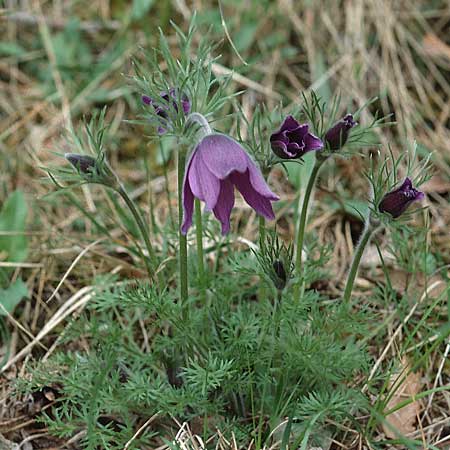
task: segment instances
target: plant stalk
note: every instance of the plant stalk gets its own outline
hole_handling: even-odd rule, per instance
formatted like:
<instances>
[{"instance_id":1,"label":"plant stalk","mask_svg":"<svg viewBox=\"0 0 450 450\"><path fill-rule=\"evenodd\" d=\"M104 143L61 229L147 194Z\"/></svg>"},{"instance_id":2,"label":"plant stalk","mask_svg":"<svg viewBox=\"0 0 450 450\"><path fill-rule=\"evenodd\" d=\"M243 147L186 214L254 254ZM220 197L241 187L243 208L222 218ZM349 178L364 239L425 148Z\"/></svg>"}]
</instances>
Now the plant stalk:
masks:
<instances>
[{"instance_id":1,"label":"plant stalk","mask_svg":"<svg viewBox=\"0 0 450 450\"><path fill-rule=\"evenodd\" d=\"M156 279L155 272L157 265L157 261L155 253L151 243L147 229L143 219L140 213L136 207L133 201L129 196L122 184L119 184L117 191L124 201L132 214L138 227L140 231L149 255L150 260L151 264L149 262L148 258L144 257L144 261L150 279Z\"/></svg>"},{"instance_id":2,"label":"plant stalk","mask_svg":"<svg viewBox=\"0 0 450 450\"><path fill-rule=\"evenodd\" d=\"M266 228L265 227L266 221L264 217L260 216L259 217L259 237L261 245L265 245Z\"/></svg>"},{"instance_id":3,"label":"plant stalk","mask_svg":"<svg viewBox=\"0 0 450 450\"><path fill-rule=\"evenodd\" d=\"M183 199L183 184L186 160L186 155L184 151L178 151L178 200L179 222L179 260L180 282L180 299L182 304L186 304L188 297L187 253L187 237L181 232L181 228L183 221L183 207L182 203Z\"/></svg>"},{"instance_id":4,"label":"plant stalk","mask_svg":"<svg viewBox=\"0 0 450 450\"><path fill-rule=\"evenodd\" d=\"M200 286L202 299L206 305L206 286L205 271L204 260L203 239L202 216L201 205L199 200L195 198L195 213L196 235L197 248L198 268L199 284Z\"/></svg>"},{"instance_id":5,"label":"plant stalk","mask_svg":"<svg viewBox=\"0 0 450 450\"><path fill-rule=\"evenodd\" d=\"M349 271L343 297L344 304L349 304L350 301L354 283L358 270L362 255L363 255L365 248L373 234L378 231L381 227L375 227L370 224L370 218L368 218L362 235L359 242L353 257L352 263Z\"/></svg>"},{"instance_id":6,"label":"plant stalk","mask_svg":"<svg viewBox=\"0 0 450 450\"><path fill-rule=\"evenodd\" d=\"M302 273L302 254L308 209L309 204L314 185L319 171L324 161L316 161L308 182L303 200L301 211L299 224L297 232L296 245L296 260L295 264L297 276L301 277ZM300 286L301 285L297 284L295 290L295 297L298 298L300 291Z\"/></svg>"}]
</instances>

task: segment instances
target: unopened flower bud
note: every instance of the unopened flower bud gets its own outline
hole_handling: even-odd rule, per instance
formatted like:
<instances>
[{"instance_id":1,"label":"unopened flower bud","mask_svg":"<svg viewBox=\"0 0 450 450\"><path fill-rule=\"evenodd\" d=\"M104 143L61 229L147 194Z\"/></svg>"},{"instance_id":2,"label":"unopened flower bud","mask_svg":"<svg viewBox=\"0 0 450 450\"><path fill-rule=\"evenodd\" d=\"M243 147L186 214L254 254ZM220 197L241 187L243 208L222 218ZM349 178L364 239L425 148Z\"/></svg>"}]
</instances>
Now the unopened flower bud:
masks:
<instances>
[{"instance_id":1,"label":"unopened flower bud","mask_svg":"<svg viewBox=\"0 0 450 450\"><path fill-rule=\"evenodd\" d=\"M97 163L96 159L92 157L87 155L83 155L72 153L66 153L64 156L73 166L83 174L90 175L94 174L97 170Z\"/></svg>"},{"instance_id":2,"label":"unopened flower bud","mask_svg":"<svg viewBox=\"0 0 450 450\"><path fill-rule=\"evenodd\" d=\"M272 266L275 273L275 275L273 278L274 283L276 288L280 290L284 289L286 285L287 281L287 275L284 266L283 262L279 260L275 260Z\"/></svg>"},{"instance_id":3,"label":"unopened flower bud","mask_svg":"<svg viewBox=\"0 0 450 450\"><path fill-rule=\"evenodd\" d=\"M384 195L379 205L379 211L389 213L394 218L399 217L408 207L414 201L424 199L424 193L412 187L412 182L410 178L406 178L405 180L399 188Z\"/></svg>"},{"instance_id":4,"label":"unopened flower bud","mask_svg":"<svg viewBox=\"0 0 450 450\"><path fill-rule=\"evenodd\" d=\"M353 118L353 114L347 114L347 115L326 132L324 140L326 147L331 150L334 151L341 149L347 141L350 130L358 124Z\"/></svg>"},{"instance_id":5,"label":"unopened flower bud","mask_svg":"<svg viewBox=\"0 0 450 450\"><path fill-rule=\"evenodd\" d=\"M142 102L146 105L153 106L155 112L162 120L163 125L158 126L158 133L163 134L167 131L168 123L168 112L171 107L178 114L178 101L180 101L182 110L185 115L189 114L191 107L188 97L183 93L181 94L181 98L178 98L178 92L174 87L167 92L161 92L160 97L163 101L162 105L160 100L158 103L148 95L142 95L141 98Z\"/></svg>"}]
</instances>

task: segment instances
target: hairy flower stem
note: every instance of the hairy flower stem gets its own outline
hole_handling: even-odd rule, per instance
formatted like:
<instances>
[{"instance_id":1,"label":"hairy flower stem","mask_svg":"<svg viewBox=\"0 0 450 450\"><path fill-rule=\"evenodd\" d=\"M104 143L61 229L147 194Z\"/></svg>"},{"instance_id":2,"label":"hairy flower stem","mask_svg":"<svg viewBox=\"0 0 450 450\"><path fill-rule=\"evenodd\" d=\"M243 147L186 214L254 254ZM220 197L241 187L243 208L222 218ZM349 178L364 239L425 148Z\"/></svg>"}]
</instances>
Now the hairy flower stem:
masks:
<instances>
[{"instance_id":1,"label":"hairy flower stem","mask_svg":"<svg viewBox=\"0 0 450 450\"><path fill-rule=\"evenodd\" d=\"M348 305L350 301L354 283L358 270L359 266L364 250L370 239L381 227L376 227L371 224L370 218L366 220L366 224L362 235L355 251L350 269L348 275L343 297L343 303Z\"/></svg>"},{"instance_id":2,"label":"hairy flower stem","mask_svg":"<svg viewBox=\"0 0 450 450\"><path fill-rule=\"evenodd\" d=\"M157 261L155 253L149 238L147 228L141 215L131 198L129 196L122 184L119 184L117 191L124 201L128 207L133 216L142 236L149 255L150 263L148 258L144 257L144 261L150 279L156 279L155 271L157 266Z\"/></svg>"},{"instance_id":3,"label":"hairy flower stem","mask_svg":"<svg viewBox=\"0 0 450 450\"><path fill-rule=\"evenodd\" d=\"M187 117L186 122L186 126L194 122L195 123L200 126L200 127L199 131L205 136L212 133L212 131L208 121L202 114L195 112L193 112Z\"/></svg>"},{"instance_id":4,"label":"hairy flower stem","mask_svg":"<svg viewBox=\"0 0 450 450\"><path fill-rule=\"evenodd\" d=\"M180 282L180 300L184 306L186 305L188 297L187 253L187 237L181 232L181 228L183 221L183 207L182 203L183 199L183 183L186 160L186 155L184 151L178 151L178 199L179 221L179 260Z\"/></svg>"},{"instance_id":5,"label":"hairy flower stem","mask_svg":"<svg viewBox=\"0 0 450 450\"><path fill-rule=\"evenodd\" d=\"M265 245L265 241L266 231L265 227L266 221L264 217L260 216L259 217L259 237L261 245Z\"/></svg>"},{"instance_id":6,"label":"hairy flower stem","mask_svg":"<svg viewBox=\"0 0 450 450\"><path fill-rule=\"evenodd\" d=\"M296 244L296 260L295 264L297 276L300 277L302 276L302 254L308 208L311 195L318 173L324 161L319 159L315 164L313 169L310 175L304 196L301 211L299 224L297 233ZM298 283L295 288L294 296L298 299L300 292L300 284Z\"/></svg>"},{"instance_id":7,"label":"hairy flower stem","mask_svg":"<svg viewBox=\"0 0 450 450\"><path fill-rule=\"evenodd\" d=\"M198 269L199 283L201 291L201 297L206 305L206 285L205 272L204 261L203 238L202 218L201 205L199 199L195 199L195 213L196 235L197 249Z\"/></svg>"}]
</instances>

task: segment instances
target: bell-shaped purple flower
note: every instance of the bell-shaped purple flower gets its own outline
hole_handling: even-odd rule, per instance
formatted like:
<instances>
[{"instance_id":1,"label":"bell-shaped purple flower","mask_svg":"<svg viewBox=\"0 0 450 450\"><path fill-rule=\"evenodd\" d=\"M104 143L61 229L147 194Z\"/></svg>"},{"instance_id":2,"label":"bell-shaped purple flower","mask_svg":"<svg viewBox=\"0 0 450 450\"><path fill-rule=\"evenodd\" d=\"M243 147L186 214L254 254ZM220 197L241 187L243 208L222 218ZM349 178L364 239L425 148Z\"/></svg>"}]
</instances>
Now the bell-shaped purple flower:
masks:
<instances>
[{"instance_id":1,"label":"bell-shaped purple flower","mask_svg":"<svg viewBox=\"0 0 450 450\"><path fill-rule=\"evenodd\" d=\"M180 104L185 115L189 114L191 107L190 101L186 95L183 92L180 99L178 99L178 93L177 89L173 88L166 92L161 92L160 97L162 101L157 102L147 95L142 95L141 100L146 105L152 105L156 114L161 118L161 122L165 125L159 125L158 130L158 134L163 134L167 131L167 127L171 125L168 122L168 113L171 107L178 114L178 100L180 100Z\"/></svg>"},{"instance_id":2,"label":"bell-shaped purple flower","mask_svg":"<svg viewBox=\"0 0 450 450\"><path fill-rule=\"evenodd\" d=\"M414 188L413 188L411 179L407 177L399 188L384 195L379 205L379 212L387 212L395 218L399 217L408 207L414 201L424 199L424 193Z\"/></svg>"},{"instance_id":3,"label":"bell-shaped purple flower","mask_svg":"<svg viewBox=\"0 0 450 450\"><path fill-rule=\"evenodd\" d=\"M194 197L206 203L206 210L212 211L217 219L221 222L223 235L227 234L230 229L230 214L235 202L234 187L238 189L247 203L260 215L268 219L274 219L274 214L271 203L280 199L268 187L259 169L246 152L234 139L222 134L214 133L203 137L194 150L188 162L184 177L183 188L183 203L184 219L181 230L185 235L192 223Z\"/></svg>"},{"instance_id":4,"label":"bell-shaped purple flower","mask_svg":"<svg viewBox=\"0 0 450 450\"><path fill-rule=\"evenodd\" d=\"M309 132L309 124L300 124L293 116L289 115L284 120L279 130L272 134L270 138L271 147L273 151L279 158L286 159L295 159L303 157L307 152L319 150L323 148L323 143L320 139Z\"/></svg>"},{"instance_id":5,"label":"bell-shaped purple flower","mask_svg":"<svg viewBox=\"0 0 450 450\"><path fill-rule=\"evenodd\" d=\"M352 114L347 114L331 128L327 131L325 135L324 140L326 147L333 151L338 150L344 146L347 141L350 130L358 124L354 119Z\"/></svg>"}]
</instances>

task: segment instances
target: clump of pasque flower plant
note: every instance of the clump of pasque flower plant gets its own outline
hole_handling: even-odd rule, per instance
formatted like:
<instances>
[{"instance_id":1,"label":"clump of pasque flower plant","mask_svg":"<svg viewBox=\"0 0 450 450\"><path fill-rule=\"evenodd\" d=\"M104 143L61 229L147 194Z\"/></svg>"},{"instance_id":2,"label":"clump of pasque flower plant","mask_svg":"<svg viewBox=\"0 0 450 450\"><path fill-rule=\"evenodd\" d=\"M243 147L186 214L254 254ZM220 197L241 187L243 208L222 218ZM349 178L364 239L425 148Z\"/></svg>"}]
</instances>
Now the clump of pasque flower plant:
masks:
<instances>
[{"instance_id":1,"label":"clump of pasque flower plant","mask_svg":"<svg viewBox=\"0 0 450 450\"><path fill-rule=\"evenodd\" d=\"M364 248L377 232L406 216L406 210L425 196L418 189L427 178L427 160L418 165L415 152L371 158L367 176L369 213L363 218L365 225L341 298L330 302L326 295L309 288L316 272L307 267L326 267L328 251L320 247L303 259L306 224L314 187L322 168L336 157L354 157L365 148L367 135L388 122L376 117L365 126L361 109L344 108L338 96L327 105L314 93L302 95L290 112L271 111L259 104L250 119L240 113L225 116L225 109L235 105L229 77L213 76L214 50L207 36L194 45L195 28L193 24L186 34L176 28L179 47L175 58L166 39L161 33L159 46L135 62L133 79L142 113L133 123L143 126L152 143L170 143L178 174L178 224L168 221L159 228L150 226L108 160L107 130L104 111L86 125L84 133L73 132L65 158L71 166L48 170L52 179L65 192L76 185L96 183L119 196L139 231L137 250L148 272L148 279L119 286L101 283L78 330L75 323L67 335L83 336L94 351L89 353L82 350L56 355L49 363L58 368L52 381L66 392L52 416L44 418L51 432L65 437L86 430L83 441L84 448L121 448L132 440L134 447L156 445L158 435L168 433L175 417L180 421L200 421L204 441L217 429L247 447L251 441L259 448L277 443L284 448L306 448L307 444L319 444L336 422L365 409L368 404L354 380L364 380L370 364L364 346L356 343L365 334L370 318L351 310L352 289ZM306 154L313 154L315 159L297 216L295 236L281 235L274 225L281 214L292 214L281 192L277 192L272 183L276 165L301 164ZM259 218L259 238L253 242L238 238L240 228L254 212ZM234 208L238 192L245 202L244 223L238 224ZM45 364L36 370L32 383L49 382ZM155 417L151 428L135 433L146 417ZM254 282L257 274L264 283Z\"/></svg>"}]
</instances>

